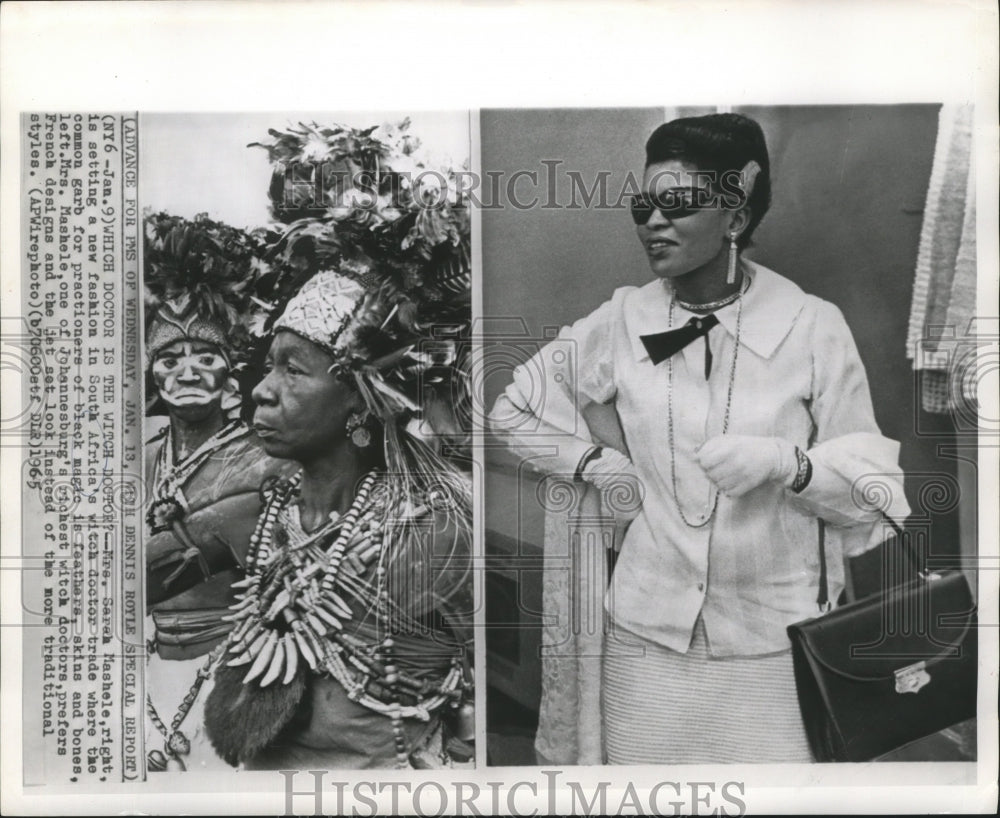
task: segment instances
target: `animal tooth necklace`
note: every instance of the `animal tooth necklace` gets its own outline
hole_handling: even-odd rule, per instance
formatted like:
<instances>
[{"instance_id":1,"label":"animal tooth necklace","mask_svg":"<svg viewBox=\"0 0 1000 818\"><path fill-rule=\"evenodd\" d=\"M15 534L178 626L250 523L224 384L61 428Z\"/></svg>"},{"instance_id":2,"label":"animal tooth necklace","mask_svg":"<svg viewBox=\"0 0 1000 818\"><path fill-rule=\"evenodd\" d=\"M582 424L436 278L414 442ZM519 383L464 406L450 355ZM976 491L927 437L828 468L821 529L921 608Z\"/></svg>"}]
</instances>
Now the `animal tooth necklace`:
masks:
<instances>
[{"instance_id":1,"label":"animal tooth necklace","mask_svg":"<svg viewBox=\"0 0 1000 818\"><path fill-rule=\"evenodd\" d=\"M342 516L333 517L309 535L303 531L293 501L301 482L301 472L273 490L250 541L247 577L232 587L243 590L227 619L235 624L226 644L227 667L249 667L242 683L266 687L277 682L290 684L304 665L314 674L329 675L338 681L352 701L391 718L398 766L408 767L407 741L403 724L405 717L429 722L432 711L460 699L465 678L460 656L456 655L442 681L436 682L417 678L401 670L392 657L395 644L387 626L392 605L387 595L384 521L388 515L384 495L372 499L378 475L370 472L363 480L351 507ZM369 644L350 632L355 613L346 598L372 606L385 633L377 644ZM359 553L378 557L374 582L367 582L352 571L342 571L343 562ZM372 693L372 685L384 692L382 698ZM336 531L336 538L328 548L323 545Z\"/></svg>"}]
</instances>

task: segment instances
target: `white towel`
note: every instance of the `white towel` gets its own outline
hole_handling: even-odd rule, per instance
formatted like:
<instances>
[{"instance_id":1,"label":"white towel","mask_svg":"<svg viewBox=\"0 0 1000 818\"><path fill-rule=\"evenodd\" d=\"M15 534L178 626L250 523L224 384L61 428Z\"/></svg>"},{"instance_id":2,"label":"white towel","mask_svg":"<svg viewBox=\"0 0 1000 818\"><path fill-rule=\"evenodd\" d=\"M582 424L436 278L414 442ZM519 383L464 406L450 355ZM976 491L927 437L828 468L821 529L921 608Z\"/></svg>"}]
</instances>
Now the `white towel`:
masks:
<instances>
[{"instance_id":1,"label":"white towel","mask_svg":"<svg viewBox=\"0 0 1000 818\"><path fill-rule=\"evenodd\" d=\"M961 383L962 373L955 368L961 364L966 337L975 311L976 280L975 229L975 176L972 170L972 134L973 110L971 106L944 105L940 111L938 133L925 207L917 262L907 340L907 356L914 361L914 369L922 371L922 404L926 411L945 412L955 409L956 400L962 400L962 390L948 385Z\"/></svg>"}]
</instances>

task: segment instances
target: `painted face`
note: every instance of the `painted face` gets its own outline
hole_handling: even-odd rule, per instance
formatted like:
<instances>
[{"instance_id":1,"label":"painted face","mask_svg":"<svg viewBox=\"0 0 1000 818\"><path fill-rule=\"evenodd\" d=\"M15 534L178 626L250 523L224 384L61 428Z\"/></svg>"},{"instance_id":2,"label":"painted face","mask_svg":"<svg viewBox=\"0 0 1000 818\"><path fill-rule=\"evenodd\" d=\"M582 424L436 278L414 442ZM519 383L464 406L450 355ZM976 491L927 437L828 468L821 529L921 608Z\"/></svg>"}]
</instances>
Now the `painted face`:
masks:
<instances>
[{"instance_id":1,"label":"painted face","mask_svg":"<svg viewBox=\"0 0 1000 818\"><path fill-rule=\"evenodd\" d=\"M348 416L357 406L357 397L349 387L328 371L332 362L330 356L316 345L291 332L278 331L265 360L265 376L253 391L252 396L257 406L253 422L265 450L271 456L305 462L327 453L347 439L345 429Z\"/></svg>"},{"instance_id":2,"label":"painted face","mask_svg":"<svg viewBox=\"0 0 1000 818\"><path fill-rule=\"evenodd\" d=\"M728 248L727 234L733 214L719 205L696 210L678 209L676 218L654 207L645 224L637 225L637 234L646 252L653 273L659 277L672 278L681 276L703 267ZM698 197L710 202L711 192L707 179L698 176L694 165L676 159L650 165L644 173L643 192L654 199L668 201L679 196Z\"/></svg>"},{"instance_id":3,"label":"painted face","mask_svg":"<svg viewBox=\"0 0 1000 818\"><path fill-rule=\"evenodd\" d=\"M224 385L229 369L225 359L216 345L207 342L187 340L173 342L158 352L152 364L151 370L160 395L170 411L197 409L221 404Z\"/></svg>"}]
</instances>

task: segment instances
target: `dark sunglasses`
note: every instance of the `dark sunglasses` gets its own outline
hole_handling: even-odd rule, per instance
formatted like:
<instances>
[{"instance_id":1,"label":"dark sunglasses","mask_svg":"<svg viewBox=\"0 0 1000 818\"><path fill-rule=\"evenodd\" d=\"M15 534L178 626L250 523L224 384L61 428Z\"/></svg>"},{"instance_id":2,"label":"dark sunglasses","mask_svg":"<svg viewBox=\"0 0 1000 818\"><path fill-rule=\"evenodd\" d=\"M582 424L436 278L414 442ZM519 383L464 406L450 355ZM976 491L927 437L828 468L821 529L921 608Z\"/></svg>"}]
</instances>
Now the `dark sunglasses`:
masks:
<instances>
[{"instance_id":1,"label":"dark sunglasses","mask_svg":"<svg viewBox=\"0 0 1000 818\"><path fill-rule=\"evenodd\" d=\"M671 220L687 217L700 210L711 209L719 206L719 197L704 188L674 188L655 194L644 193L631 197L630 210L633 221L638 225L646 224L656 209L666 218Z\"/></svg>"}]
</instances>

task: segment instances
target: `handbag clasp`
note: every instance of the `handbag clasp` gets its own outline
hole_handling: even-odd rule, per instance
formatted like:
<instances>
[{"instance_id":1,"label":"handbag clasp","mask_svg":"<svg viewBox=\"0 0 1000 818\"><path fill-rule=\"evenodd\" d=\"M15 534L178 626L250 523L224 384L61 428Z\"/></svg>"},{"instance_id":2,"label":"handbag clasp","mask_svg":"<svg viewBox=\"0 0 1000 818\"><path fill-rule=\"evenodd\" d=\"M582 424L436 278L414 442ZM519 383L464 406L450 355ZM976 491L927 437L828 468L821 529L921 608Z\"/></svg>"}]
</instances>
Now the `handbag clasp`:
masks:
<instances>
[{"instance_id":1,"label":"handbag clasp","mask_svg":"<svg viewBox=\"0 0 1000 818\"><path fill-rule=\"evenodd\" d=\"M897 693L916 693L932 680L926 669L926 661L921 661L894 671L895 679L895 689Z\"/></svg>"}]
</instances>

